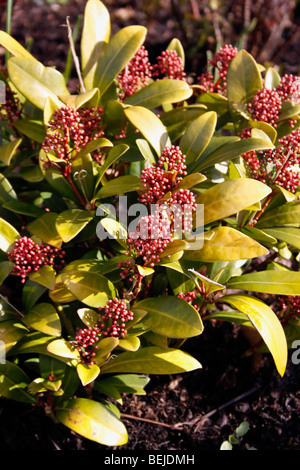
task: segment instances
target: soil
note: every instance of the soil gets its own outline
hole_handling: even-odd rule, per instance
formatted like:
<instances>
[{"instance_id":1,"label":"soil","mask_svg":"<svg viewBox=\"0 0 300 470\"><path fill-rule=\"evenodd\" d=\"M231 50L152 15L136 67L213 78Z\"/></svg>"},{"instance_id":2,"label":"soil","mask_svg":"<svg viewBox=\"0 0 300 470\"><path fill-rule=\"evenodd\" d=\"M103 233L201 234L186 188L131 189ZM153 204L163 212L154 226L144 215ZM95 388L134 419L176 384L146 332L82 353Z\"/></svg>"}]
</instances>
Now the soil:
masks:
<instances>
[{"instance_id":1,"label":"soil","mask_svg":"<svg viewBox=\"0 0 300 470\"><path fill-rule=\"evenodd\" d=\"M249 343L242 328L226 323L205 323L204 331L200 337L186 341L182 348L202 363L202 369L181 375L151 376L145 395L137 396L125 395L120 410L129 435L129 442L121 449L135 452L142 451L169 451L188 452L197 455L204 450L218 451L223 441L227 440L241 422L249 422L249 432L234 445L234 450L245 450L255 448L261 451L290 450L300 450L300 366L292 363L290 358L284 378L279 377L270 354L248 356ZM176 1L156 0L129 2L125 0L108 0L106 4L111 14L114 29L130 24L142 24L148 27L147 46L153 56L163 50L165 44L174 37L181 39L186 50L193 51L188 57L190 70L199 72L207 50L215 45L214 33L220 34L229 42L234 42L241 33L245 19L241 1L227 3L219 30L213 27L213 17L207 6L197 10L197 2L189 1L184 7ZM43 409L0 399L0 450L93 450L110 452L116 449L103 446L77 435L63 425L54 423L44 413ZM78 15L83 13L85 1L77 0L65 5L58 3L46 3L41 0L20 0L14 2L14 11L11 34L23 44L32 39L31 52L46 65L54 65L63 70L68 48L64 25L66 16L70 16L70 21L73 25ZM247 51L281 65L281 70L297 74L299 70L296 44L299 40L299 11L294 9L294 2L277 2L253 2L257 19L256 25L247 37ZM0 0L0 27L5 30L5 1ZM202 44L199 38L199 23L203 28ZM281 16L283 4L285 14ZM207 16L203 19L205 8Z\"/></svg>"}]
</instances>

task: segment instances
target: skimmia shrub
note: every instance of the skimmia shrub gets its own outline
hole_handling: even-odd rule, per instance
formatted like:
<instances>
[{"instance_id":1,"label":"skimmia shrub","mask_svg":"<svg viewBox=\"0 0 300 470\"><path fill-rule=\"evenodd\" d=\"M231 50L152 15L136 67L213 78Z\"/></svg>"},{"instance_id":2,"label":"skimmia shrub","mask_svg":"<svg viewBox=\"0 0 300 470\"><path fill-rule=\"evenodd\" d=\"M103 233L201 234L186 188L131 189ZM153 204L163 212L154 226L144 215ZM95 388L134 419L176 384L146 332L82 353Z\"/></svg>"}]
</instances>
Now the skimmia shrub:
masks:
<instances>
[{"instance_id":1,"label":"skimmia shrub","mask_svg":"<svg viewBox=\"0 0 300 470\"><path fill-rule=\"evenodd\" d=\"M221 48L209 62L206 71L193 81L185 70L184 50L176 38L151 64L145 44L147 29L137 25L125 27L112 36L109 12L99 0L88 0L85 8L79 56L74 58L78 80L78 93L70 94L64 74L52 67L46 67L5 31L0 31L0 44L10 53L0 77L5 86L6 100L0 106L0 219L1 345L5 344L5 360L0 363L0 397L42 406L51 417L87 438L108 446L124 445L128 438L120 410L123 394L146 394L145 388L152 374L181 374L201 369L201 363L178 346L193 337L199 337L208 321L240 323L257 334L257 348L272 355L277 372L283 377L286 368L288 347L299 334L299 313L300 277L298 269L300 243L299 158L299 77L281 76L271 67L266 69L244 50L228 45Z\"/></svg>"}]
</instances>

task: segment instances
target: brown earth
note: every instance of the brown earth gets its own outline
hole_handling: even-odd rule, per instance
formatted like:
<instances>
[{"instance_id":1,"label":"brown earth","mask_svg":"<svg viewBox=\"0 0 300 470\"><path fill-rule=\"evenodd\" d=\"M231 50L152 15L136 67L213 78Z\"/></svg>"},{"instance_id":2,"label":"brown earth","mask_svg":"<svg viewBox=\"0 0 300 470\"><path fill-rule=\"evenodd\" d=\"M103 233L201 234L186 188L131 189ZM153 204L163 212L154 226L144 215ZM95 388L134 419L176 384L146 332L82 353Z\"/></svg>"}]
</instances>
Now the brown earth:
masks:
<instances>
[{"instance_id":1,"label":"brown earth","mask_svg":"<svg viewBox=\"0 0 300 470\"><path fill-rule=\"evenodd\" d=\"M124 396L124 402L120 409L129 434L129 441L122 449L130 451L182 451L197 454L203 450L219 450L220 446L242 421L248 421L250 429L233 449L245 450L252 446L261 451L270 450L300 450L300 365L295 365L289 360L286 375L282 379L276 371L272 358L267 354L255 359L246 355L249 345L241 329L229 324L206 324L202 335L185 343L182 347L200 361L203 368L197 371L181 375L152 376L144 396ZM148 27L147 45L153 57L174 37L181 39L187 52L189 70L199 73L205 61L206 48L214 48L216 35L222 36L226 42L234 42L239 36L249 15L257 18L257 22L245 41L248 50L256 57L278 64L289 73L299 73L297 45L299 41L299 10L294 9L295 2L253 2L252 10L242 9L243 1L229 2L218 11L223 15L218 29L214 23L214 16L204 2L190 1L183 7L179 0L166 1L154 0L129 2L125 0L110 0L105 3L109 9L115 30L128 24L142 24ZM68 15L73 26L78 15L83 13L85 1L79 0L71 2L67 5L47 4L42 1L19 0L14 3L12 35L23 44L31 42L32 53L46 65L55 65L59 70L63 70L68 48L64 23ZM46 417L43 410L0 399L0 450L87 450L108 451L112 450L77 435L62 425L54 423ZM5 29L5 1L0 0L0 28Z\"/></svg>"}]
</instances>

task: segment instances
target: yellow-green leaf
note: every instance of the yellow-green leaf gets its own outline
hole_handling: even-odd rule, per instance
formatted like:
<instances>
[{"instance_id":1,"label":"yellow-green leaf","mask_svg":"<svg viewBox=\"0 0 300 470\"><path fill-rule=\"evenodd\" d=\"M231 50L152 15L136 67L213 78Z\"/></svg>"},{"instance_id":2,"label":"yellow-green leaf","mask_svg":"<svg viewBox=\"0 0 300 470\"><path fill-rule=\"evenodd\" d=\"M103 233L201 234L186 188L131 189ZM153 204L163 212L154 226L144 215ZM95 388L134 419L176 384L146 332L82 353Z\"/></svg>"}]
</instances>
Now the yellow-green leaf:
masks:
<instances>
[{"instance_id":1,"label":"yellow-green leaf","mask_svg":"<svg viewBox=\"0 0 300 470\"><path fill-rule=\"evenodd\" d=\"M201 368L201 364L194 358L190 355L180 350L171 348L162 348L154 346L152 346L141 348L134 352L128 351L124 352L113 358L101 367L101 373L114 373L116 372L154 374L173 374L186 372Z\"/></svg>"},{"instance_id":2,"label":"yellow-green leaf","mask_svg":"<svg viewBox=\"0 0 300 470\"><path fill-rule=\"evenodd\" d=\"M57 217L55 225L58 233L62 240L66 243L73 239L77 235L81 232L88 223L93 219L94 213L89 211L78 209L71 209L61 212Z\"/></svg>"},{"instance_id":3,"label":"yellow-green leaf","mask_svg":"<svg viewBox=\"0 0 300 470\"><path fill-rule=\"evenodd\" d=\"M1 218L0 219L0 249L5 252L9 252L13 248L15 240L19 238L20 238L20 236L17 230L10 224L5 220Z\"/></svg>"},{"instance_id":4,"label":"yellow-green leaf","mask_svg":"<svg viewBox=\"0 0 300 470\"><path fill-rule=\"evenodd\" d=\"M206 235L210 235L210 237L204 239L203 247L198 250L186 250L184 253L184 258L191 260L199 260L205 262L230 261L253 258L267 254L268 250L250 237L247 236L235 229L227 226L221 226L204 233Z\"/></svg>"},{"instance_id":5,"label":"yellow-green leaf","mask_svg":"<svg viewBox=\"0 0 300 470\"><path fill-rule=\"evenodd\" d=\"M197 160L201 155L207 146L211 138L214 133L217 121L217 115L215 111L210 111L203 114L190 123L182 137L180 143L180 148L182 152L186 155L186 159L187 165L189 165Z\"/></svg>"},{"instance_id":6,"label":"yellow-green leaf","mask_svg":"<svg viewBox=\"0 0 300 470\"><path fill-rule=\"evenodd\" d=\"M84 387L96 379L100 372L100 368L95 364L90 364L79 363L76 367L77 372L81 382Z\"/></svg>"},{"instance_id":7,"label":"yellow-green leaf","mask_svg":"<svg viewBox=\"0 0 300 470\"><path fill-rule=\"evenodd\" d=\"M88 0L85 7L84 16L84 20L80 46L81 48L81 63L83 80L86 90L93 89L95 71L102 50L109 40L111 29L109 12L103 3L98 0Z\"/></svg>"},{"instance_id":8,"label":"yellow-green leaf","mask_svg":"<svg viewBox=\"0 0 300 470\"><path fill-rule=\"evenodd\" d=\"M126 429L122 422L104 404L89 399L81 398L77 398L66 402L58 406L56 414L57 419L66 426L85 438L86 438L106 446L117 446L127 444L128 437Z\"/></svg>"},{"instance_id":9,"label":"yellow-green leaf","mask_svg":"<svg viewBox=\"0 0 300 470\"><path fill-rule=\"evenodd\" d=\"M20 138L7 143L0 146L0 161L6 165L8 166L10 163L12 158L15 154L22 141L22 139Z\"/></svg>"},{"instance_id":10,"label":"yellow-green leaf","mask_svg":"<svg viewBox=\"0 0 300 470\"><path fill-rule=\"evenodd\" d=\"M236 276L229 280L227 287L231 289L235 289L260 292L281 295L300 295L300 272L286 271L283 276L282 271L276 270L267 270L265 271L261 271L240 275L242 276Z\"/></svg>"},{"instance_id":11,"label":"yellow-green leaf","mask_svg":"<svg viewBox=\"0 0 300 470\"><path fill-rule=\"evenodd\" d=\"M222 297L222 301L229 304L241 312L246 314L251 322L260 334L273 357L278 373L283 377L287 362L287 342L283 328L278 318L268 305L252 296L236 294Z\"/></svg>"},{"instance_id":12,"label":"yellow-green leaf","mask_svg":"<svg viewBox=\"0 0 300 470\"><path fill-rule=\"evenodd\" d=\"M16 56L25 57L29 59L36 60L30 53L28 50L23 47L20 43L7 33L4 31L0 31L0 44L6 49L13 55Z\"/></svg>"},{"instance_id":13,"label":"yellow-green leaf","mask_svg":"<svg viewBox=\"0 0 300 470\"><path fill-rule=\"evenodd\" d=\"M44 242L50 245L57 247L61 247L62 243L62 239L58 233L55 225L57 218L57 214L53 212L49 212L30 223L27 227L30 232L34 235L40 238Z\"/></svg>"},{"instance_id":14,"label":"yellow-green leaf","mask_svg":"<svg viewBox=\"0 0 300 470\"><path fill-rule=\"evenodd\" d=\"M144 137L152 146L159 156L162 150L169 142L169 138L165 127L155 113L141 106L133 106L131 107L126 107L124 110L125 115L134 126L141 132Z\"/></svg>"},{"instance_id":15,"label":"yellow-green leaf","mask_svg":"<svg viewBox=\"0 0 300 470\"><path fill-rule=\"evenodd\" d=\"M41 303L34 306L25 316L23 320L26 325L36 330L52 336L60 336L61 332L61 325L59 316L52 304L46 303Z\"/></svg>"},{"instance_id":16,"label":"yellow-green leaf","mask_svg":"<svg viewBox=\"0 0 300 470\"><path fill-rule=\"evenodd\" d=\"M104 49L98 62L95 74L94 86L98 87L100 91L101 99L117 75L125 68L126 64L130 61L144 41L147 31L145 27L133 25L131 26L127 26L118 31L110 40Z\"/></svg>"},{"instance_id":17,"label":"yellow-green leaf","mask_svg":"<svg viewBox=\"0 0 300 470\"><path fill-rule=\"evenodd\" d=\"M79 360L80 360L80 355L75 346L74 346L69 342L63 339L54 339L56 340L50 342L47 346L46 348L48 352L56 356L57 356L70 359Z\"/></svg>"},{"instance_id":18,"label":"yellow-green leaf","mask_svg":"<svg viewBox=\"0 0 300 470\"><path fill-rule=\"evenodd\" d=\"M271 189L266 185L256 180L248 178L236 178L238 179L227 180L211 187L196 198L196 203L203 206L203 208L199 206L198 210L204 209L204 222L207 224L220 219L223 219L236 213L261 200L271 193Z\"/></svg>"}]
</instances>

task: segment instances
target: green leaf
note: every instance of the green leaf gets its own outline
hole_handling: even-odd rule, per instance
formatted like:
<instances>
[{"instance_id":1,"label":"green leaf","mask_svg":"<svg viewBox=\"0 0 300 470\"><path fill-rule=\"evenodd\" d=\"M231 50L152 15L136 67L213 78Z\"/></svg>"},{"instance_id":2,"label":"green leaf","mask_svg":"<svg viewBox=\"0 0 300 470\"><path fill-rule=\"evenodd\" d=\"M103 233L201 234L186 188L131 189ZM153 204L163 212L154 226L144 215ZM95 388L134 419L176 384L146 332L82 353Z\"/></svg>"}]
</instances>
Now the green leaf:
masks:
<instances>
[{"instance_id":1,"label":"green leaf","mask_svg":"<svg viewBox=\"0 0 300 470\"><path fill-rule=\"evenodd\" d=\"M55 225L57 218L57 213L49 212L40 217L32 222L27 226L28 230L34 235L38 237L44 242L53 246L57 247L61 247L62 243L62 239L58 233Z\"/></svg>"},{"instance_id":2,"label":"green leaf","mask_svg":"<svg viewBox=\"0 0 300 470\"><path fill-rule=\"evenodd\" d=\"M52 304L46 303L40 303L34 307L27 313L23 319L24 323L29 327L48 335L55 336L61 336L61 325L59 316L56 311Z\"/></svg>"},{"instance_id":3,"label":"green leaf","mask_svg":"<svg viewBox=\"0 0 300 470\"><path fill-rule=\"evenodd\" d=\"M93 89L95 72L100 55L105 45L108 43L111 31L110 18L109 12L103 3L98 0L89 0L86 4L84 14L84 20L80 46L81 48L81 60L82 74L85 87L88 90Z\"/></svg>"},{"instance_id":4,"label":"green leaf","mask_svg":"<svg viewBox=\"0 0 300 470\"><path fill-rule=\"evenodd\" d=\"M78 363L76 367L77 372L81 382L83 386L85 386L92 382L96 379L100 372L100 368L95 364L90 364Z\"/></svg>"},{"instance_id":5,"label":"green leaf","mask_svg":"<svg viewBox=\"0 0 300 470\"><path fill-rule=\"evenodd\" d=\"M57 356L70 359L74 359L75 361L79 361L80 359L80 355L76 348L69 342L63 339L54 339L56 340L50 342L47 346L46 348L48 352L56 356Z\"/></svg>"},{"instance_id":6,"label":"green leaf","mask_svg":"<svg viewBox=\"0 0 300 470\"><path fill-rule=\"evenodd\" d=\"M227 180L211 187L196 198L196 204L203 205L204 211L204 221L206 225L214 221L222 219L237 213L242 210L261 200L271 193L271 189L266 185L256 180L248 178L239 178L237 179ZM199 206L199 211L203 208Z\"/></svg>"},{"instance_id":7,"label":"green leaf","mask_svg":"<svg viewBox=\"0 0 300 470\"><path fill-rule=\"evenodd\" d=\"M287 362L287 343L283 328L278 318L268 305L252 296L246 295L236 294L222 297L222 301L229 304L247 315L249 319L260 334L273 357L278 373L283 377Z\"/></svg>"},{"instance_id":8,"label":"green leaf","mask_svg":"<svg viewBox=\"0 0 300 470\"><path fill-rule=\"evenodd\" d=\"M78 209L70 209L65 211L64 211L57 216L55 224L58 233L62 240L66 243L70 241L80 233L84 228L93 218L95 212Z\"/></svg>"},{"instance_id":9,"label":"green leaf","mask_svg":"<svg viewBox=\"0 0 300 470\"><path fill-rule=\"evenodd\" d=\"M262 81L260 72L257 64L253 57L245 50L241 50L233 59L230 64L227 75L227 94L228 100L232 103L240 103L244 104L250 102L256 92L262 88Z\"/></svg>"},{"instance_id":10,"label":"green leaf","mask_svg":"<svg viewBox=\"0 0 300 470\"><path fill-rule=\"evenodd\" d=\"M165 104L181 102L189 98L192 94L192 90L186 82L184 81L172 79L164 79L155 81L142 88L124 101L124 104L134 106L141 106L149 109L153 109Z\"/></svg>"},{"instance_id":11,"label":"green leaf","mask_svg":"<svg viewBox=\"0 0 300 470\"><path fill-rule=\"evenodd\" d=\"M156 333L167 336L171 338L186 338L196 336L202 333L203 327L201 319L196 309L187 302L177 297L171 296L160 296L162 297L149 298L136 303L132 308L133 312L135 308L147 311L147 315L143 319L143 324Z\"/></svg>"},{"instance_id":12,"label":"green leaf","mask_svg":"<svg viewBox=\"0 0 300 470\"><path fill-rule=\"evenodd\" d=\"M281 241L283 241L292 246L300 250L300 233L299 228L291 227L275 227L273 228L267 228L263 230L264 233Z\"/></svg>"},{"instance_id":13,"label":"green leaf","mask_svg":"<svg viewBox=\"0 0 300 470\"><path fill-rule=\"evenodd\" d=\"M117 400L121 398L121 394L124 393L142 395L146 394L144 388L149 381L148 377L135 374L123 374L119 375L116 375L96 381L93 387L98 391L112 397Z\"/></svg>"},{"instance_id":14,"label":"green leaf","mask_svg":"<svg viewBox=\"0 0 300 470\"><path fill-rule=\"evenodd\" d=\"M4 261L0 262L0 286L12 271L14 267L14 263L13 263L9 261Z\"/></svg>"},{"instance_id":15,"label":"green leaf","mask_svg":"<svg viewBox=\"0 0 300 470\"><path fill-rule=\"evenodd\" d=\"M21 137L20 139L16 139L11 142L4 144L0 146L0 161L6 165L8 166L10 163L12 158L15 154L22 141Z\"/></svg>"},{"instance_id":16,"label":"green leaf","mask_svg":"<svg viewBox=\"0 0 300 470\"><path fill-rule=\"evenodd\" d=\"M35 304L40 297L44 294L47 289L46 287L33 281L32 282L30 279L25 282L22 293L22 302L24 306L26 312L28 312Z\"/></svg>"},{"instance_id":17,"label":"green leaf","mask_svg":"<svg viewBox=\"0 0 300 470\"><path fill-rule=\"evenodd\" d=\"M20 238L20 236L17 230L5 220L1 218L0 219L0 249L5 252L9 252L13 248L15 240L19 238Z\"/></svg>"},{"instance_id":18,"label":"green leaf","mask_svg":"<svg viewBox=\"0 0 300 470\"><path fill-rule=\"evenodd\" d=\"M96 184L96 188L99 185L103 178L107 169L121 157L129 148L129 146L125 144L117 144L110 150L103 164L99 169L98 167L98 176Z\"/></svg>"},{"instance_id":19,"label":"green leaf","mask_svg":"<svg viewBox=\"0 0 300 470\"><path fill-rule=\"evenodd\" d=\"M165 349L155 346L141 348L134 352L127 351L118 355L102 366L101 371L103 374L110 373L131 373L158 374L173 374L186 372L201 368L201 365L198 361L188 354L178 349L168 348Z\"/></svg>"},{"instance_id":20,"label":"green leaf","mask_svg":"<svg viewBox=\"0 0 300 470\"><path fill-rule=\"evenodd\" d=\"M35 59L30 53L27 49L26 49L16 40L6 32L4 31L0 31L0 44L12 54L12 55L21 57L25 57L29 59L35 60Z\"/></svg>"},{"instance_id":21,"label":"green leaf","mask_svg":"<svg viewBox=\"0 0 300 470\"><path fill-rule=\"evenodd\" d=\"M279 295L300 295L300 273L298 272L289 271L285 272L283 277L282 271L272 270L265 270L267 271L262 271L245 274L233 278L227 283L227 287L231 289L240 289L242 290L267 293Z\"/></svg>"},{"instance_id":22,"label":"green leaf","mask_svg":"<svg viewBox=\"0 0 300 470\"><path fill-rule=\"evenodd\" d=\"M65 104L70 106L75 109L77 109L84 106L85 107L93 107L93 108L97 107L99 100L100 97L98 88L93 88L88 91L84 92L74 95L59 96L60 100Z\"/></svg>"},{"instance_id":23,"label":"green leaf","mask_svg":"<svg viewBox=\"0 0 300 470\"><path fill-rule=\"evenodd\" d=\"M215 150L208 155L204 154L199 158L198 163L192 166L190 170L197 171L202 171L218 163L231 160L241 155L246 152L254 150L261 150L273 148L274 146L270 140L261 139L261 138L250 137L250 138L232 141L231 137L228 143L226 143Z\"/></svg>"},{"instance_id":24,"label":"green leaf","mask_svg":"<svg viewBox=\"0 0 300 470\"><path fill-rule=\"evenodd\" d=\"M117 296L116 290L113 284L105 277L94 272L76 271L68 273L62 274L62 280L67 288L78 300L91 307L102 307L106 304L108 300Z\"/></svg>"},{"instance_id":25,"label":"green leaf","mask_svg":"<svg viewBox=\"0 0 300 470\"><path fill-rule=\"evenodd\" d=\"M217 115L215 111L211 111L203 114L190 123L182 137L180 141L180 148L182 153L186 155L186 164L189 165L197 161L207 146L211 138L214 133L217 121Z\"/></svg>"},{"instance_id":26,"label":"green leaf","mask_svg":"<svg viewBox=\"0 0 300 470\"><path fill-rule=\"evenodd\" d=\"M31 272L29 275L29 279L35 282L40 284L50 290L53 290L55 287L55 278L56 274L52 266L45 265L47 266L43 266L37 271Z\"/></svg>"},{"instance_id":27,"label":"green leaf","mask_svg":"<svg viewBox=\"0 0 300 470\"><path fill-rule=\"evenodd\" d=\"M195 260L199 260L205 262L231 261L254 258L255 257L262 256L268 253L268 250L254 240L231 227L224 226L222 227L218 227L207 232L204 233L207 235L211 235L211 238L204 240L204 244L202 248L198 250L186 250L184 254L184 259Z\"/></svg>"},{"instance_id":28,"label":"green leaf","mask_svg":"<svg viewBox=\"0 0 300 470\"><path fill-rule=\"evenodd\" d=\"M14 123L14 127L20 132L37 142L42 143L44 139L46 136L45 126L44 126L43 122L27 118L23 118L23 119L16 120Z\"/></svg>"},{"instance_id":29,"label":"green leaf","mask_svg":"<svg viewBox=\"0 0 300 470\"><path fill-rule=\"evenodd\" d=\"M27 331L25 327L18 323L14 320L7 320L1 322L0 335L0 342L1 340L0 346L5 345L5 352L8 353L13 346L18 343L19 340L25 335Z\"/></svg>"},{"instance_id":30,"label":"green leaf","mask_svg":"<svg viewBox=\"0 0 300 470\"><path fill-rule=\"evenodd\" d=\"M95 196L95 199L102 199L116 195L123 194L128 192L141 190L145 188L141 181L139 177L132 175L126 175L124 176L120 176L109 181L99 190Z\"/></svg>"},{"instance_id":31,"label":"green leaf","mask_svg":"<svg viewBox=\"0 0 300 470\"><path fill-rule=\"evenodd\" d=\"M68 91L66 87L63 75L58 71L51 67L45 67L38 61L21 57L14 57L9 59L7 64L9 76L16 88L32 103L39 109L43 110L47 99L49 97L59 106L63 105L57 96L60 95L67 95Z\"/></svg>"},{"instance_id":32,"label":"green leaf","mask_svg":"<svg viewBox=\"0 0 300 470\"><path fill-rule=\"evenodd\" d=\"M182 59L182 63L184 67L185 61L185 56L184 49L180 40L176 38L173 38L168 45L166 50L172 51L172 50L176 51L177 55Z\"/></svg>"},{"instance_id":33,"label":"green leaf","mask_svg":"<svg viewBox=\"0 0 300 470\"><path fill-rule=\"evenodd\" d=\"M273 67L269 67L266 72L265 74L264 81L264 88L269 89L275 88L280 84L281 78L279 74Z\"/></svg>"},{"instance_id":34,"label":"green leaf","mask_svg":"<svg viewBox=\"0 0 300 470\"><path fill-rule=\"evenodd\" d=\"M0 396L6 397L8 399L13 400L24 403L36 403L37 400L26 390L30 382L29 378L20 367L13 363L6 360L5 364L0 364Z\"/></svg>"},{"instance_id":35,"label":"green leaf","mask_svg":"<svg viewBox=\"0 0 300 470\"><path fill-rule=\"evenodd\" d=\"M12 201L16 201L17 199L17 195L8 179L2 174L0 172L0 202Z\"/></svg>"},{"instance_id":36,"label":"green leaf","mask_svg":"<svg viewBox=\"0 0 300 470\"><path fill-rule=\"evenodd\" d=\"M12 200L10 200L1 206L16 213L24 215L31 217L39 217L46 213L45 212L44 210L34 205L29 203Z\"/></svg>"},{"instance_id":37,"label":"green leaf","mask_svg":"<svg viewBox=\"0 0 300 470\"><path fill-rule=\"evenodd\" d=\"M223 290L227 287L209 278L198 272L193 269L189 269L188 271L192 274L196 284L199 284L199 282L204 285L205 291L206 293L210 293L218 291Z\"/></svg>"},{"instance_id":38,"label":"green leaf","mask_svg":"<svg viewBox=\"0 0 300 470\"><path fill-rule=\"evenodd\" d=\"M101 100L113 81L120 72L125 68L126 64L130 61L144 41L147 31L145 27L132 25L125 27L118 31L110 40L106 46L98 61L95 76L94 85L100 89Z\"/></svg>"},{"instance_id":39,"label":"green leaf","mask_svg":"<svg viewBox=\"0 0 300 470\"><path fill-rule=\"evenodd\" d=\"M300 223L300 204L299 200L294 202L290 202L265 212L260 218L256 226L258 228L271 228L282 225L294 225L298 227Z\"/></svg>"},{"instance_id":40,"label":"green leaf","mask_svg":"<svg viewBox=\"0 0 300 470\"><path fill-rule=\"evenodd\" d=\"M132 106L124 109L124 113L131 123L141 132L144 137L152 146L159 156L164 147L168 144L169 140L166 129L158 117L152 111L147 109L140 106Z\"/></svg>"},{"instance_id":41,"label":"green leaf","mask_svg":"<svg viewBox=\"0 0 300 470\"><path fill-rule=\"evenodd\" d=\"M86 438L106 446L117 446L126 444L128 439L127 432L122 422L103 404L89 399L81 398L75 398L58 406L56 414L57 419L63 424L85 438Z\"/></svg>"}]
</instances>

